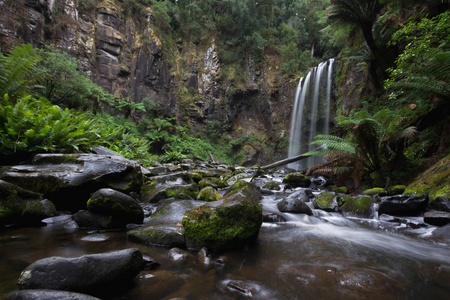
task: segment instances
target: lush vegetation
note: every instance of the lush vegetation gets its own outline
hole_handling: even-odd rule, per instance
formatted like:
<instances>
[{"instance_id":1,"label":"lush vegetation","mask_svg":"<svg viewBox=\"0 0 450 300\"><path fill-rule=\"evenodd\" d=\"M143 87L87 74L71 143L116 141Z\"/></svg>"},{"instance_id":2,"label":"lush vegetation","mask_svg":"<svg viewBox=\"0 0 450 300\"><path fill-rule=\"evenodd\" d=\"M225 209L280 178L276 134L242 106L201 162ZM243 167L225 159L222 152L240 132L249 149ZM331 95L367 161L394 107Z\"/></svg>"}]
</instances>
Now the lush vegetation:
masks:
<instances>
[{"instance_id":1,"label":"lush vegetation","mask_svg":"<svg viewBox=\"0 0 450 300\"><path fill-rule=\"evenodd\" d=\"M378 186L384 186L398 182L405 183L421 170L449 153L450 140L449 136L450 122L448 117L450 95L449 91L450 57L450 15L448 10L442 8L440 1L429 1L427 6L418 2L386 1L368 0L364 1L342 0L335 0L329 9L331 18L337 21L356 25L364 39L371 55L364 58L360 56L356 58L368 62L364 65L371 74L371 79L378 82L376 92L360 100L361 106L357 109L336 117L336 132L340 135L317 136L314 144L325 146L322 150L314 151L312 155L325 155L327 162L310 168L309 173L336 174L344 182L346 178L352 177L356 187L363 178L368 183ZM381 28L391 23L394 15L397 19L397 27L399 15L420 6L422 12L441 13L431 19L418 13L411 14L402 27L395 31L383 32ZM390 63L389 56L398 51L400 52ZM385 78L384 89L380 89L381 83ZM383 48L384 57L378 53ZM370 32L364 26L371 28Z\"/></svg>"}]
</instances>

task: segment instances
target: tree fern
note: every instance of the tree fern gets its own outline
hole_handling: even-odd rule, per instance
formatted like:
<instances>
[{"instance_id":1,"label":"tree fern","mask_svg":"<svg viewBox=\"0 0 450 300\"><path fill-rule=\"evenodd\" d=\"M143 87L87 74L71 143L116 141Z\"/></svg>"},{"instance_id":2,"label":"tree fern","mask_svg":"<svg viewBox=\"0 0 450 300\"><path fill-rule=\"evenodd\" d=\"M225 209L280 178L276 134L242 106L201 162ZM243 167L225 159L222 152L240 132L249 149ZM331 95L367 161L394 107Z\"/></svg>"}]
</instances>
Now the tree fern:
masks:
<instances>
[{"instance_id":1,"label":"tree fern","mask_svg":"<svg viewBox=\"0 0 450 300\"><path fill-rule=\"evenodd\" d=\"M41 58L35 52L30 43L15 47L7 56L0 53L0 69L3 69L0 73L0 95L2 96L8 94L13 101L19 97L29 92L39 84L43 80L45 76L35 76L33 72L34 69Z\"/></svg>"}]
</instances>

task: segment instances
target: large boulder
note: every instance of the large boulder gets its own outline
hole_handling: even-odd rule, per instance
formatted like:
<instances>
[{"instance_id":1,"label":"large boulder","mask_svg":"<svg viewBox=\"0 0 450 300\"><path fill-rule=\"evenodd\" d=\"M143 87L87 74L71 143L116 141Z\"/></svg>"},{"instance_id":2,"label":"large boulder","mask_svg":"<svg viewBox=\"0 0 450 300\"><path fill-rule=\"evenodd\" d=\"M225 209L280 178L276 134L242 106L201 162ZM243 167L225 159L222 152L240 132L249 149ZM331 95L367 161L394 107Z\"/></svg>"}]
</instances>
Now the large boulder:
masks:
<instances>
[{"instance_id":1,"label":"large boulder","mask_svg":"<svg viewBox=\"0 0 450 300\"><path fill-rule=\"evenodd\" d=\"M115 287L119 288L127 282L130 282L142 269L144 262L142 254L138 249L127 249L106 253L86 255L71 258L59 257L50 257L39 260L28 266L20 275L18 282L20 290L31 289L49 289L70 291L91 294L96 294L105 289L113 290Z\"/></svg>"},{"instance_id":2,"label":"large boulder","mask_svg":"<svg viewBox=\"0 0 450 300\"><path fill-rule=\"evenodd\" d=\"M438 197L434 199L433 199L429 202L428 207L435 210L450 212L450 204L449 200L445 197Z\"/></svg>"},{"instance_id":3,"label":"large boulder","mask_svg":"<svg viewBox=\"0 0 450 300\"><path fill-rule=\"evenodd\" d=\"M261 196L260 189L249 183L238 183L239 187L226 194L222 200L207 203L192 210L188 211L182 221L183 222L186 245L189 249L199 250L204 247L214 252L238 249L252 243L257 239L262 222L262 209L259 203Z\"/></svg>"},{"instance_id":4,"label":"large boulder","mask_svg":"<svg viewBox=\"0 0 450 300\"><path fill-rule=\"evenodd\" d=\"M306 202L309 202L313 196L311 190L307 189L297 191L286 197L281 201L277 205L279 211L283 212L300 213L304 213L308 215L314 215L311 209Z\"/></svg>"},{"instance_id":5,"label":"large boulder","mask_svg":"<svg viewBox=\"0 0 450 300\"><path fill-rule=\"evenodd\" d=\"M21 188L15 185L2 180L0 180L0 225L4 225L14 223L18 223L22 225L41 225L41 220L50 217L55 216L57 212L53 204L48 200L42 200L42 194L32 192Z\"/></svg>"},{"instance_id":6,"label":"large boulder","mask_svg":"<svg viewBox=\"0 0 450 300\"><path fill-rule=\"evenodd\" d=\"M135 223L139 224L143 222L144 212L139 203L130 196L118 191L109 188L105 188L97 191L93 194L87 203L87 207L90 212L108 216L111 216L113 223L119 225L125 225L129 223Z\"/></svg>"},{"instance_id":7,"label":"large boulder","mask_svg":"<svg viewBox=\"0 0 450 300\"><path fill-rule=\"evenodd\" d=\"M372 197L366 196L360 197L347 197L345 202L341 208L341 212L344 216L349 217L353 217L372 218L375 213L373 206L374 201Z\"/></svg>"},{"instance_id":8,"label":"large boulder","mask_svg":"<svg viewBox=\"0 0 450 300\"><path fill-rule=\"evenodd\" d=\"M7 295L3 300L37 300L41 299L50 300L100 300L99 298L79 293L64 291L44 289L34 289L32 290L24 290L12 292Z\"/></svg>"},{"instance_id":9,"label":"large boulder","mask_svg":"<svg viewBox=\"0 0 450 300\"><path fill-rule=\"evenodd\" d=\"M9 166L0 169L0 179L7 181L28 190L42 194L54 203L58 209L65 209L75 211L86 208L86 203L92 193L102 188L112 188L124 192L139 191L143 181L143 177L141 171L141 164L135 161L128 160L118 155L114 156L91 154L39 154L34 157L33 163L29 165Z\"/></svg>"},{"instance_id":10,"label":"large boulder","mask_svg":"<svg viewBox=\"0 0 450 300\"><path fill-rule=\"evenodd\" d=\"M283 180L283 183L287 184L290 187L294 188L299 187L303 187L307 188L311 185L311 181L309 177L299 172L294 172L286 175Z\"/></svg>"},{"instance_id":11,"label":"large boulder","mask_svg":"<svg viewBox=\"0 0 450 300\"><path fill-rule=\"evenodd\" d=\"M380 197L381 202L379 206L378 211L379 215L384 213L390 215L416 216L424 212L427 206L428 202L428 197L420 195L396 195L394 196Z\"/></svg>"},{"instance_id":12,"label":"large boulder","mask_svg":"<svg viewBox=\"0 0 450 300\"><path fill-rule=\"evenodd\" d=\"M441 226L445 225L450 223L450 214L449 212L437 211L430 211L424 213L424 222L432 225Z\"/></svg>"},{"instance_id":13,"label":"large boulder","mask_svg":"<svg viewBox=\"0 0 450 300\"><path fill-rule=\"evenodd\" d=\"M313 202L314 208L324 210L324 211L335 212L339 210L338 202L334 194L326 192L322 192Z\"/></svg>"},{"instance_id":14,"label":"large boulder","mask_svg":"<svg viewBox=\"0 0 450 300\"><path fill-rule=\"evenodd\" d=\"M156 245L168 247L185 247L184 230L181 221L185 213L206 203L202 201L166 199L159 202L159 206L157 210L144 225L128 232L127 235L128 239L136 242L151 245Z\"/></svg>"}]
</instances>

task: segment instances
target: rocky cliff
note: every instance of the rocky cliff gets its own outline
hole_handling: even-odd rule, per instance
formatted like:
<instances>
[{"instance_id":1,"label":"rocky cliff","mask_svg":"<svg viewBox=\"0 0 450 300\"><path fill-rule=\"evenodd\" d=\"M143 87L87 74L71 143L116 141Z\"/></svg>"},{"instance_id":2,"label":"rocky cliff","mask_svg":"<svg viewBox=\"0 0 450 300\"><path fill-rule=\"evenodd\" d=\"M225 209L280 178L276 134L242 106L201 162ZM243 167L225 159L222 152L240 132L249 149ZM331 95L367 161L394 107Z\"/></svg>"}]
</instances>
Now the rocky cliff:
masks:
<instances>
[{"instance_id":1,"label":"rocky cliff","mask_svg":"<svg viewBox=\"0 0 450 300\"><path fill-rule=\"evenodd\" d=\"M6 52L17 44L30 43L37 47L47 44L52 44L78 58L82 70L88 74L92 80L117 99L128 99L138 102L147 97L158 104L158 114L164 117L176 117L179 124L187 125L197 135L204 134L208 124L218 124L218 128L233 139L251 137L243 147L246 158L239 163L261 163L284 157L291 110L296 83L286 82L279 73L276 60L266 59L265 66L256 69L252 61L248 61L245 70L237 70L244 79L239 84L221 70L222 66L219 57L215 36L204 36L194 43L180 38L174 47L165 47L160 30L154 26L152 9L148 7L144 14L139 18L124 7L124 2L117 0L2 0L0 4L0 39L1 51ZM133 117L138 123L140 116L136 113Z\"/></svg>"}]
</instances>

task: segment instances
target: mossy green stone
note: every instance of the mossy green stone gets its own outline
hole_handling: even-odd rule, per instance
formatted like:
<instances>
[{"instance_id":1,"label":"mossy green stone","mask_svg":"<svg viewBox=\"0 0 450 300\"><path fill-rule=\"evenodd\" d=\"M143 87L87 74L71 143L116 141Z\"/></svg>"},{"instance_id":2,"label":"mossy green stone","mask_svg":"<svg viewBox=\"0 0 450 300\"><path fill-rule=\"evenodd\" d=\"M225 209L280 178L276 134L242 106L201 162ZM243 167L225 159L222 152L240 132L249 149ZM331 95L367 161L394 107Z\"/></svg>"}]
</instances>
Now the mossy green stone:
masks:
<instances>
[{"instance_id":1,"label":"mossy green stone","mask_svg":"<svg viewBox=\"0 0 450 300\"><path fill-rule=\"evenodd\" d=\"M263 187L264 189L275 190L279 190L281 189L278 183L271 181L269 182L267 182Z\"/></svg>"},{"instance_id":2,"label":"mossy green stone","mask_svg":"<svg viewBox=\"0 0 450 300\"><path fill-rule=\"evenodd\" d=\"M197 200L206 201L208 202L215 201L219 200L221 197L217 190L212 187L204 187L199 193L197 197Z\"/></svg>"},{"instance_id":3,"label":"mossy green stone","mask_svg":"<svg viewBox=\"0 0 450 300\"><path fill-rule=\"evenodd\" d=\"M363 193L364 195L373 196L377 195L381 196L385 196L387 195L387 191L383 188L375 187L377 188L368 189L364 190Z\"/></svg>"},{"instance_id":4,"label":"mossy green stone","mask_svg":"<svg viewBox=\"0 0 450 300\"><path fill-rule=\"evenodd\" d=\"M406 188L406 186L404 185L394 185L396 186L392 186L387 189L388 193L388 195L396 195L403 194Z\"/></svg>"},{"instance_id":5,"label":"mossy green stone","mask_svg":"<svg viewBox=\"0 0 450 300\"><path fill-rule=\"evenodd\" d=\"M334 201L334 194L325 192L323 192L314 200L313 204L315 209L321 209L326 210L337 211L338 206L336 201Z\"/></svg>"},{"instance_id":6,"label":"mossy green stone","mask_svg":"<svg viewBox=\"0 0 450 300\"><path fill-rule=\"evenodd\" d=\"M357 199L353 197L348 198L345 203L341 208L342 213L347 216L361 217L366 218L371 218L373 214L372 206L373 202L373 198L368 196L365 196L358 199Z\"/></svg>"},{"instance_id":7,"label":"mossy green stone","mask_svg":"<svg viewBox=\"0 0 450 300\"><path fill-rule=\"evenodd\" d=\"M413 182L409 184L403 194L428 194L430 201L432 201L438 197L442 196L450 199L450 154L445 157L439 161L429 169L421 175Z\"/></svg>"},{"instance_id":8,"label":"mossy green stone","mask_svg":"<svg viewBox=\"0 0 450 300\"><path fill-rule=\"evenodd\" d=\"M212 251L217 252L238 249L244 245L252 242L257 238L262 222L262 208L251 201L246 199L235 205L228 205L225 199L224 204L218 207L201 206L186 213L182 221L185 231L186 241L188 248L198 249L205 247Z\"/></svg>"}]
</instances>

